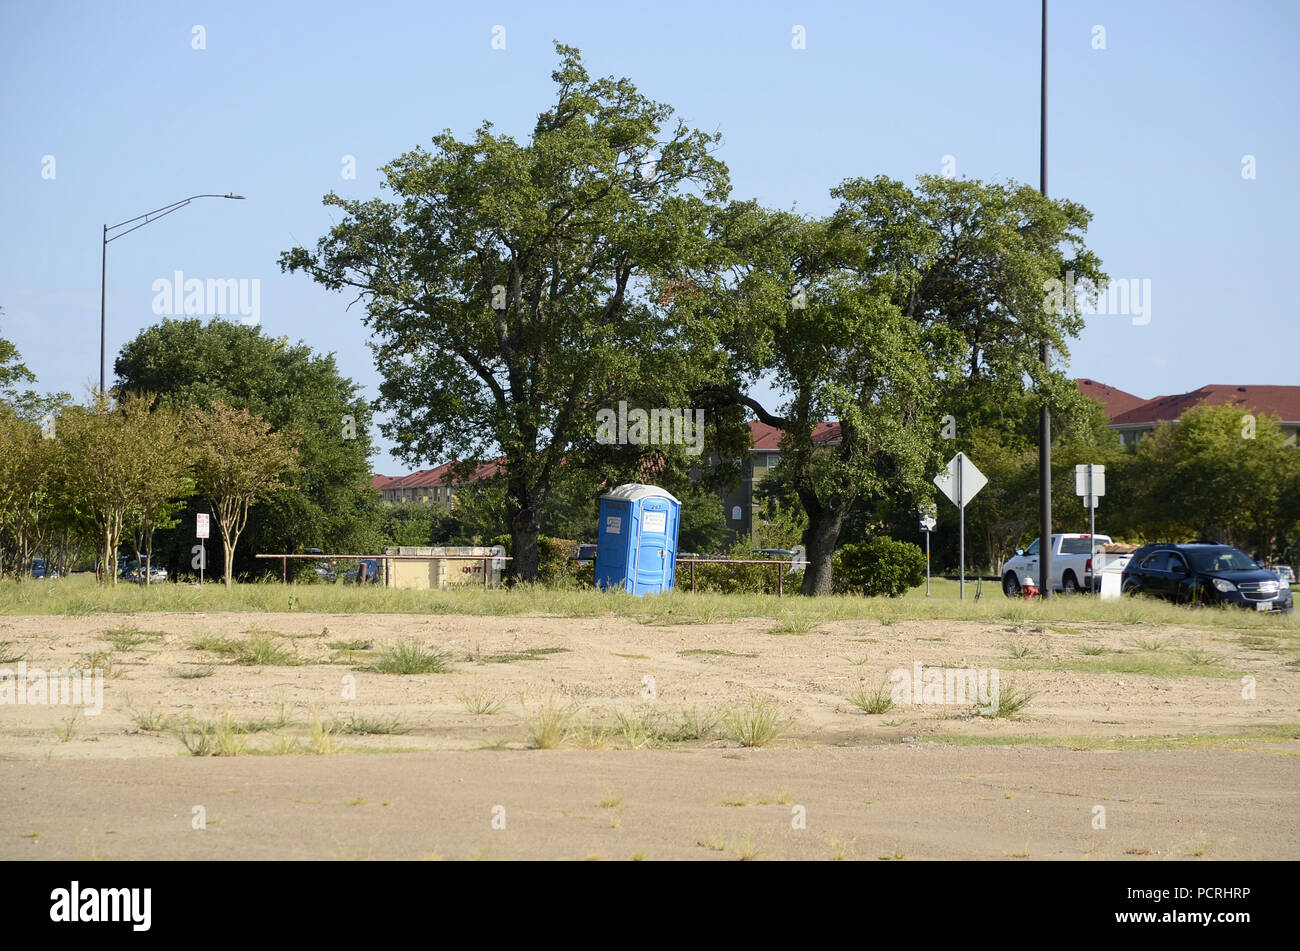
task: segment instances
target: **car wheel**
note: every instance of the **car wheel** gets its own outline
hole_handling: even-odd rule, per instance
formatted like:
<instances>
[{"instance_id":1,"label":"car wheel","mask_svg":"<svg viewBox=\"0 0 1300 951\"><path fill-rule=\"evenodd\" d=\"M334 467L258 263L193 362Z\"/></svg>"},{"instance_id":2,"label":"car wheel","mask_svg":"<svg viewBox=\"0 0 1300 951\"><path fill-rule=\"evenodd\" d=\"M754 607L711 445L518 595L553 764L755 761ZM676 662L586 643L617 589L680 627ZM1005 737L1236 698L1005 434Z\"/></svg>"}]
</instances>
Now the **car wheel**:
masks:
<instances>
[{"instance_id":1,"label":"car wheel","mask_svg":"<svg viewBox=\"0 0 1300 951\"><path fill-rule=\"evenodd\" d=\"M1133 581L1129 581L1124 586L1122 590L1123 595L1136 596L1142 594L1142 589L1140 583Z\"/></svg>"},{"instance_id":2,"label":"car wheel","mask_svg":"<svg viewBox=\"0 0 1300 951\"><path fill-rule=\"evenodd\" d=\"M1076 577L1072 571L1066 571L1062 579L1063 585L1063 594L1070 595L1078 594L1081 590Z\"/></svg>"},{"instance_id":3,"label":"car wheel","mask_svg":"<svg viewBox=\"0 0 1300 951\"><path fill-rule=\"evenodd\" d=\"M1021 587L1017 577L1014 573L1009 572L1004 576L1002 584L1004 593L1007 597L1014 598L1020 596Z\"/></svg>"}]
</instances>

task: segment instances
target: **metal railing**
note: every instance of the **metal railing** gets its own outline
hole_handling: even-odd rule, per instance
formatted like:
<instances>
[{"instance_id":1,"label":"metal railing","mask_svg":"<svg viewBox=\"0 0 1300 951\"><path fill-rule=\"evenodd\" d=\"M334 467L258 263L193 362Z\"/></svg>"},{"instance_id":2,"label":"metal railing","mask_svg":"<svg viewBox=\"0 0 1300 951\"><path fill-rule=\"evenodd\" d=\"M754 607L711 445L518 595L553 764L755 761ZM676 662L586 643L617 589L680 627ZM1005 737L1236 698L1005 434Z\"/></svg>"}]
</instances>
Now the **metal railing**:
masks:
<instances>
[{"instance_id":1,"label":"metal railing","mask_svg":"<svg viewBox=\"0 0 1300 951\"><path fill-rule=\"evenodd\" d=\"M748 559L702 558L676 559L676 564L690 564L690 591L695 592L695 564L700 563L731 564L774 564L779 566L777 572L777 589L778 597L783 596L783 580L785 572L785 567L796 565L809 565L810 561L798 561L778 559L753 560Z\"/></svg>"}]
</instances>

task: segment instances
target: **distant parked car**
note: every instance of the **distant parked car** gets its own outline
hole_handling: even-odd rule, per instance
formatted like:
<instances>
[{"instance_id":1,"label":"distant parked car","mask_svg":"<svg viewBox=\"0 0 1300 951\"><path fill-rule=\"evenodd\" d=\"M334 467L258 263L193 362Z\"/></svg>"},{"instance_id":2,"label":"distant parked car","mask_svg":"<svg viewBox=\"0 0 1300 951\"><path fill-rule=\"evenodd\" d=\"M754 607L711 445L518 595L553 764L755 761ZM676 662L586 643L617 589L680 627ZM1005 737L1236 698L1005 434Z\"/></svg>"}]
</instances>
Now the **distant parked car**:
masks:
<instances>
[{"instance_id":1,"label":"distant parked car","mask_svg":"<svg viewBox=\"0 0 1300 951\"><path fill-rule=\"evenodd\" d=\"M38 557L32 559L31 566L31 577L38 580L55 579L59 577L58 572L54 569L49 567L45 559Z\"/></svg>"},{"instance_id":2,"label":"distant parked car","mask_svg":"<svg viewBox=\"0 0 1300 951\"><path fill-rule=\"evenodd\" d=\"M364 584L377 584L380 580L380 568L378 559L362 559L356 567L345 573L345 582L352 584L359 583L360 568L365 567L365 575Z\"/></svg>"},{"instance_id":3,"label":"distant parked car","mask_svg":"<svg viewBox=\"0 0 1300 951\"><path fill-rule=\"evenodd\" d=\"M783 560L787 558L796 562L801 562L805 560L805 551L801 545L793 549L768 548L751 550L751 554L760 554L774 560ZM790 569L791 573L802 571L805 565L796 564Z\"/></svg>"},{"instance_id":4,"label":"distant parked car","mask_svg":"<svg viewBox=\"0 0 1300 951\"><path fill-rule=\"evenodd\" d=\"M135 582L141 582L144 577L144 571L133 559L119 576L124 580ZM166 580L168 576L166 569L158 565L149 565L149 583L158 583Z\"/></svg>"},{"instance_id":5,"label":"distant parked car","mask_svg":"<svg viewBox=\"0 0 1300 951\"><path fill-rule=\"evenodd\" d=\"M1280 580L1285 581L1290 585L1295 584L1296 578L1294 571L1291 566L1283 565L1275 565L1271 568L1278 576Z\"/></svg>"},{"instance_id":6,"label":"distant parked car","mask_svg":"<svg viewBox=\"0 0 1300 951\"><path fill-rule=\"evenodd\" d=\"M579 565L594 562L597 552L597 544L580 544L574 559L575 563Z\"/></svg>"},{"instance_id":7,"label":"distant parked car","mask_svg":"<svg viewBox=\"0 0 1300 951\"><path fill-rule=\"evenodd\" d=\"M1136 551L1122 574L1122 591L1129 595L1146 594L1180 603L1203 604L1229 604L1260 611L1291 611L1293 604L1290 582L1235 548L1224 545L1195 543L1191 544L1157 544L1145 546Z\"/></svg>"},{"instance_id":8,"label":"distant parked car","mask_svg":"<svg viewBox=\"0 0 1300 951\"><path fill-rule=\"evenodd\" d=\"M332 584L338 580L337 566L334 560L326 559L321 559L312 564L312 570L322 580ZM311 554L324 555L323 550L318 548L310 548L305 550L304 554Z\"/></svg>"}]
</instances>

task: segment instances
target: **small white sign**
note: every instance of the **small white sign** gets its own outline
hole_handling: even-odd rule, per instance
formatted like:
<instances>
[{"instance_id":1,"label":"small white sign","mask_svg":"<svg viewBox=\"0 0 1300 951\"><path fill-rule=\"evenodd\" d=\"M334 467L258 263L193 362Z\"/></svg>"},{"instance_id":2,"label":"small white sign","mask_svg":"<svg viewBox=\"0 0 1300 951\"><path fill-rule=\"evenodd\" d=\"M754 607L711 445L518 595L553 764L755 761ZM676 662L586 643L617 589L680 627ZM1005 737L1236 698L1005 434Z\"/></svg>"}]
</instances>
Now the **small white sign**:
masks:
<instances>
[{"instance_id":1,"label":"small white sign","mask_svg":"<svg viewBox=\"0 0 1300 951\"><path fill-rule=\"evenodd\" d=\"M643 529L643 533L650 534L664 534L666 531L666 513L650 511L644 514Z\"/></svg>"},{"instance_id":2,"label":"small white sign","mask_svg":"<svg viewBox=\"0 0 1300 951\"><path fill-rule=\"evenodd\" d=\"M203 513L197 513L196 537L200 539L207 539L210 537L209 530L209 514Z\"/></svg>"},{"instance_id":3,"label":"small white sign","mask_svg":"<svg viewBox=\"0 0 1300 951\"><path fill-rule=\"evenodd\" d=\"M606 533L613 535L621 533L621 516L607 516L606 523Z\"/></svg>"},{"instance_id":4,"label":"small white sign","mask_svg":"<svg viewBox=\"0 0 1300 951\"><path fill-rule=\"evenodd\" d=\"M1076 495L1085 497L1085 507L1087 507L1087 496L1091 495L1099 498L1105 495L1105 465L1079 464L1076 468Z\"/></svg>"}]
</instances>

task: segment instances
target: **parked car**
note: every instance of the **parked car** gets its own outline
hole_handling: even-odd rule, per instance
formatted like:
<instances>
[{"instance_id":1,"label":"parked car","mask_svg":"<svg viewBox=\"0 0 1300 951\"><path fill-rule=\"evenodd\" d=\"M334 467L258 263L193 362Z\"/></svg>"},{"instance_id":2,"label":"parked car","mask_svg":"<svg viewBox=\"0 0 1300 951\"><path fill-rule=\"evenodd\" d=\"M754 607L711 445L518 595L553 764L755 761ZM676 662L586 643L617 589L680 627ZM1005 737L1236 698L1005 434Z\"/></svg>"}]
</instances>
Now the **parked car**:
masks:
<instances>
[{"instance_id":1,"label":"parked car","mask_svg":"<svg viewBox=\"0 0 1300 951\"><path fill-rule=\"evenodd\" d=\"M362 559L357 566L345 573L345 582L352 584L359 583L358 579L361 567L364 566L366 570L365 577L365 584L377 584L380 580L380 568L378 559Z\"/></svg>"},{"instance_id":2,"label":"parked car","mask_svg":"<svg viewBox=\"0 0 1300 951\"><path fill-rule=\"evenodd\" d=\"M49 579L57 579L59 576L58 571L48 566L45 558L37 557L32 559L31 564L31 578L42 580Z\"/></svg>"},{"instance_id":3,"label":"parked car","mask_svg":"<svg viewBox=\"0 0 1300 951\"><path fill-rule=\"evenodd\" d=\"M597 544L580 544L574 560L578 565L594 562L597 552Z\"/></svg>"},{"instance_id":4,"label":"parked car","mask_svg":"<svg viewBox=\"0 0 1300 951\"><path fill-rule=\"evenodd\" d=\"M789 559L800 563L805 560L805 551L801 545L793 549L786 549L770 548L751 550L751 554L759 554L764 556L768 559L777 560ZM804 569L804 564L796 564L790 569L790 573L800 572Z\"/></svg>"},{"instance_id":5,"label":"parked car","mask_svg":"<svg viewBox=\"0 0 1300 951\"><path fill-rule=\"evenodd\" d=\"M135 559L130 559L121 570L119 575L124 581L141 582L144 577L144 571ZM149 583L156 583L165 581L168 575L166 569L156 564L151 564L149 568Z\"/></svg>"},{"instance_id":6,"label":"parked car","mask_svg":"<svg viewBox=\"0 0 1300 951\"><path fill-rule=\"evenodd\" d=\"M1111 543L1111 537L1102 534L1061 533L1052 535L1052 582L1054 590L1071 594L1092 589L1093 555L1101 546ZM1006 562L1003 569L1002 586L1007 597L1017 597L1030 580L1038 585L1039 551L1039 539L1035 539L1027 549L1017 549L1015 556Z\"/></svg>"},{"instance_id":7,"label":"parked car","mask_svg":"<svg viewBox=\"0 0 1300 951\"><path fill-rule=\"evenodd\" d=\"M1180 603L1203 604L1229 604L1260 611L1291 611L1293 604L1290 582L1232 546L1202 543L1180 544L1148 544L1136 551L1122 575L1122 591L1129 595L1146 594Z\"/></svg>"},{"instance_id":8,"label":"parked car","mask_svg":"<svg viewBox=\"0 0 1300 951\"><path fill-rule=\"evenodd\" d=\"M312 570L322 580L329 583L335 583L338 579L337 565L334 560L322 559L312 563ZM310 548L305 550L304 554L324 554L323 550L318 548Z\"/></svg>"},{"instance_id":9,"label":"parked car","mask_svg":"<svg viewBox=\"0 0 1300 951\"><path fill-rule=\"evenodd\" d=\"M1278 576L1280 580L1286 581L1290 585L1294 585L1296 578L1294 571L1291 566L1283 565L1275 565L1271 568Z\"/></svg>"}]
</instances>

